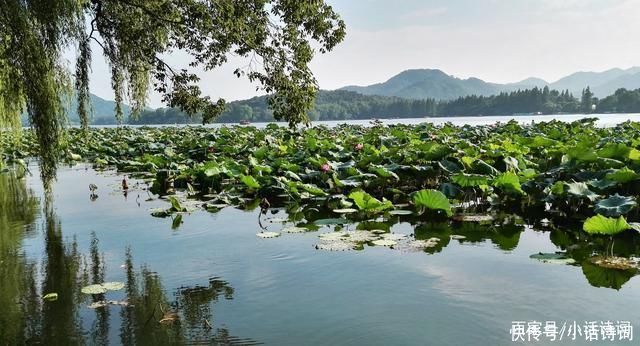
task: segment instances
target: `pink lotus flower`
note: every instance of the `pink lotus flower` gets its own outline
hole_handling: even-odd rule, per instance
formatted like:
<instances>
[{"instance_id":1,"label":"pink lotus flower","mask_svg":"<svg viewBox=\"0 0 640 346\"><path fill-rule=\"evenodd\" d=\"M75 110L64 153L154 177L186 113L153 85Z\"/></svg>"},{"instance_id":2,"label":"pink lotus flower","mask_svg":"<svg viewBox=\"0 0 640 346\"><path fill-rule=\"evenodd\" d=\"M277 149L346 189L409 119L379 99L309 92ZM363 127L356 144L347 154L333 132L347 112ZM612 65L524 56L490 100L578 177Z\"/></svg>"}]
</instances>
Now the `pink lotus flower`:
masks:
<instances>
[{"instance_id":1,"label":"pink lotus flower","mask_svg":"<svg viewBox=\"0 0 640 346\"><path fill-rule=\"evenodd\" d=\"M327 163L323 164L322 164L320 168L320 171L325 173L330 171L331 169L330 165Z\"/></svg>"},{"instance_id":2,"label":"pink lotus flower","mask_svg":"<svg viewBox=\"0 0 640 346\"><path fill-rule=\"evenodd\" d=\"M359 143L355 145L355 150L362 150L364 146L363 145L362 143Z\"/></svg>"}]
</instances>

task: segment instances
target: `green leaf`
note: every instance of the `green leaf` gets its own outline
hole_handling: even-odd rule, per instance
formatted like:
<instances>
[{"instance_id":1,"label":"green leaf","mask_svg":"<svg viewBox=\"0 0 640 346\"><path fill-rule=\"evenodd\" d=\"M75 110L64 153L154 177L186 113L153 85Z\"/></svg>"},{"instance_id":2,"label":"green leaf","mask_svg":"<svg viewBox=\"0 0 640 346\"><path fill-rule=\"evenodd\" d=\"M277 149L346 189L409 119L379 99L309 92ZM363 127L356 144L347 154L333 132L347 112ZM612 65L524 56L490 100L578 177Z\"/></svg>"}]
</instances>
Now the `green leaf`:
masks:
<instances>
[{"instance_id":1,"label":"green leaf","mask_svg":"<svg viewBox=\"0 0 640 346\"><path fill-rule=\"evenodd\" d=\"M183 222L183 217L180 213L179 215L176 215L172 220L172 229L174 229L174 230L180 227L180 226Z\"/></svg>"},{"instance_id":2,"label":"green leaf","mask_svg":"<svg viewBox=\"0 0 640 346\"><path fill-rule=\"evenodd\" d=\"M58 298L58 293L49 293L43 296L43 300L50 301L56 301Z\"/></svg>"},{"instance_id":3,"label":"green leaf","mask_svg":"<svg viewBox=\"0 0 640 346\"><path fill-rule=\"evenodd\" d=\"M396 180L400 180L397 174L393 172L382 166L372 166L369 168L369 172L374 173L381 177L388 178L392 178Z\"/></svg>"},{"instance_id":4,"label":"green leaf","mask_svg":"<svg viewBox=\"0 0 640 346\"><path fill-rule=\"evenodd\" d=\"M450 203L448 199L442 192L431 189L426 190L421 190L415 193L413 197L413 200L416 206L423 207L434 210L440 210L445 212L448 217L452 216L453 214Z\"/></svg>"},{"instance_id":5,"label":"green leaf","mask_svg":"<svg viewBox=\"0 0 640 346\"><path fill-rule=\"evenodd\" d=\"M608 173L605 177L606 179L618 182L619 183L626 183L631 181L636 180L640 177L640 175L627 167L623 167L625 168L615 170L614 172Z\"/></svg>"},{"instance_id":6,"label":"green leaf","mask_svg":"<svg viewBox=\"0 0 640 346\"><path fill-rule=\"evenodd\" d=\"M92 284L94 285L89 285L81 288L81 292L84 294L89 294L94 295L99 294L103 294L107 292L106 288L100 284Z\"/></svg>"},{"instance_id":7,"label":"green leaf","mask_svg":"<svg viewBox=\"0 0 640 346\"><path fill-rule=\"evenodd\" d=\"M616 217L627 213L634 208L637 204L634 198L623 196L621 196L616 193L615 195L603 200L597 202L594 210L596 213L601 214L607 216L614 216Z\"/></svg>"},{"instance_id":8,"label":"green leaf","mask_svg":"<svg viewBox=\"0 0 640 346\"><path fill-rule=\"evenodd\" d=\"M455 174L451 176L451 181L457 184L462 187L476 187L482 185L488 185L489 181L489 177L485 175L474 174L470 174L458 173L460 174Z\"/></svg>"},{"instance_id":9,"label":"green leaf","mask_svg":"<svg viewBox=\"0 0 640 346\"><path fill-rule=\"evenodd\" d=\"M125 286L126 285L122 282L104 282L106 283L102 283L102 285L106 290L115 291L123 289Z\"/></svg>"},{"instance_id":10,"label":"green leaf","mask_svg":"<svg viewBox=\"0 0 640 346\"><path fill-rule=\"evenodd\" d=\"M607 143L602 149L598 150L597 154L601 157L606 158L621 160L625 159L629 156L630 149L627 145L620 143Z\"/></svg>"},{"instance_id":11,"label":"green leaf","mask_svg":"<svg viewBox=\"0 0 640 346\"><path fill-rule=\"evenodd\" d=\"M535 259L544 263L563 264L571 264L575 263L575 260L569 257L568 257L566 253L538 253L530 256L530 258Z\"/></svg>"},{"instance_id":12,"label":"green leaf","mask_svg":"<svg viewBox=\"0 0 640 346\"><path fill-rule=\"evenodd\" d=\"M588 233L593 234L614 235L621 232L631 228L631 227L623 216L621 216L617 219L603 216L601 215L597 215L586 219L583 225L583 230Z\"/></svg>"},{"instance_id":13,"label":"green leaf","mask_svg":"<svg viewBox=\"0 0 640 346\"><path fill-rule=\"evenodd\" d=\"M518 175L512 172L506 172L495 178L493 184L494 186L503 190L506 192L514 192L518 194L525 194L521 187L520 181Z\"/></svg>"},{"instance_id":14,"label":"green leaf","mask_svg":"<svg viewBox=\"0 0 640 346\"><path fill-rule=\"evenodd\" d=\"M377 199L365 192L360 190L356 190L351 193L348 197L354 201L356 205L360 210L367 211L378 212L383 211L389 209L393 209L393 204L389 201L385 199L381 201Z\"/></svg>"},{"instance_id":15,"label":"green leaf","mask_svg":"<svg viewBox=\"0 0 640 346\"><path fill-rule=\"evenodd\" d=\"M245 175L241 175L240 180L248 187L252 189L258 189L260 188L260 184L258 182L253 176Z\"/></svg>"},{"instance_id":16,"label":"green leaf","mask_svg":"<svg viewBox=\"0 0 640 346\"><path fill-rule=\"evenodd\" d=\"M169 196L168 198L169 198L172 208L171 209L176 212L181 212L185 211L185 208L181 206L181 205L177 198L173 196Z\"/></svg>"},{"instance_id":17,"label":"green leaf","mask_svg":"<svg viewBox=\"0 0 640 346\"><path fill-rule=\"evenodd\" d=\"M599 197L597 194L589 189L586 183L582 182L575 182L571 183L567 183L567 188L568 186L567 193L575 196L587 198L592 201L593 201Z\"/></svg>"}]
</instances>

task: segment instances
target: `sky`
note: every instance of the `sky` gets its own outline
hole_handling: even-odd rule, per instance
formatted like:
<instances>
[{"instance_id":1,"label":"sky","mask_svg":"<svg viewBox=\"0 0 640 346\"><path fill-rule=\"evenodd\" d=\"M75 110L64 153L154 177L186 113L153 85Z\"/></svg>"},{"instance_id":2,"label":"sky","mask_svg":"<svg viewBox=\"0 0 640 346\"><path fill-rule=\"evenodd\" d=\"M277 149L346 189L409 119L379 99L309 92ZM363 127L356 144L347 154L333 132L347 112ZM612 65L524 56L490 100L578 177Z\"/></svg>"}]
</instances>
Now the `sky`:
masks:
<instances>
[{"instance_id":1,"label":"sky","mask_svg":"<svg viewBox=\"0 0 640 346\"><path fill-rule=\"evenodd\" d=\"M436 68L459 78L477 77L489 82L503 83L519 81L529 77L537 77L552 82L576 71L603 71L614 67L625 68L640 65L640 0L361 0L327 0L345 21L347 26L347 37L332 52L314 57L311 67L322 89L336 89L346 85L365 85L382 82L403 70L419 68ZM234 68L245 65L244 59L232 57L227 64L214 71L201 72L203 92L214 99L221 97L229 101L250 98L264 93L256 90L256 85L232 75ZM113 99L109 79L109 72L102 58L94 57L91 87L93 93L107 99ZM149 107L162 107L159 95L150 93ZM176 65L184 64L184 56L176 54L168 58L169 62Z\"/></svg>"}]
</instances>

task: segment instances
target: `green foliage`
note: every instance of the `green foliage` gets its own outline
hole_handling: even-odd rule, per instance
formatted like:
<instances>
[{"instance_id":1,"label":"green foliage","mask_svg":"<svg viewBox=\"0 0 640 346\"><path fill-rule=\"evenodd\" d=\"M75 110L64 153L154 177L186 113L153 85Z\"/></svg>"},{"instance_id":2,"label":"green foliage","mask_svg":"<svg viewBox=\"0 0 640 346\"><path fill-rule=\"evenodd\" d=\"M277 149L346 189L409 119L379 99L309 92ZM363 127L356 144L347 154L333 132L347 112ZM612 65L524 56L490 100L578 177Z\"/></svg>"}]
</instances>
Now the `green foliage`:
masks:
<instances>
[{"instance_id":1,"label":"green foliage","mask_svg":"<svg viewBox=\"0 0 640 346\"><path fill-rule=\"evenodd\" d=\"M348 197L353 200L355 204L360 210L368 212L380 212L389 209L393 209L393 204L389 201L385 199L381 201L372 196L365 192L360 190L357 190L350 193Z\"/></svg>"},{"instance_id":2,"label":"green foliage","mask_svg":"<svg viewBox=\"0 0 640 346\"><path fill-rule=\"evenodd\" d=\"M215 1L191 0L175 1L153 0L114 1L49 0L36 2L16 0L2 1L0 16L0 127L19 127L21 114L26 109L39 141L42 176L47 186L55 176L56 164L60 154L63 125L66 121L64 107L70 93L73 76L80 122L86 130L90 114L89 74L92 58L91 43L98 45L111 70L111 83L115 96L115 113L119 123L123 121L123 98L128 95L134 119L143 111L150 85L163 96L163 101L170 107L178 108L191 116L198 115L205 122L210 122L225 110L224 99L213 100L203 95L198 85L199 77L188 69L176 70L164 61L164 56L173 51L184 51L191 59L187 62L190 69L212 70L226 62L228 54L248 58L252 61L246 68L237 68L234 73L259 84L269 96L268 103L276 119L288 121L291 126L309 122L306 113L313 105L317 84L308 66L317 50L324 53L333 49L345 37L345 24L330 6L321 1L297 1L275 0L259 2L227 0ZM62 53L69 46L77 46L76 71L72 74L64 68ZM256 57L262 66L254 66Z\"/></svg>"},{"instance_id":3,"label":"green foliage","mask_svg":"<svg viewBox=\"0 0 640 346\"><path fill-rule=\"evenodd\" d=\"M637 202L633 198L629 197L621 196L616 193L616 194L606 199L601 200L596 203L594 211L597 213L607 216L619 216L627 213L635 207L637 206Z\"/></svg>"},{"instance_id":4,"label":"green foliage","mask_svg":"<svg viewBox=\"0 0 640 346\"><path fill-rule=\"evenodd\" d=\"M607 217L600 215L596 215L585 220L583 226L583 230L588 233L595 234L614 235L621 232L631 228L624 217L614 218Z\"/></svg>"},{"instance_id":5,"label":"green foliage","mask_svg":"<svg viewBox=\"0 0 640 346\"><path fill-rule=\"evenodd\" d=\"M429 189L427 190L421 190L415 193L413 197L413 201L416 206L425 208L433 210L439 210L445 212L447 216L452 216L453 214L448 198L441 192L436 190Z\"/></svg>"},{"instance_id":6,"label":"green foliage","mask_svg":"<svg viewBox=\"0 0 640 346\"><path fill-rule=\"evenodd\" d=\"M494 179L493 184L496 187L505 191L505 192L519 194L524 194L524 191L522 190L519 178L516 173L510 172L505 172L499 176Z\"/></svg>"}]
</instances>

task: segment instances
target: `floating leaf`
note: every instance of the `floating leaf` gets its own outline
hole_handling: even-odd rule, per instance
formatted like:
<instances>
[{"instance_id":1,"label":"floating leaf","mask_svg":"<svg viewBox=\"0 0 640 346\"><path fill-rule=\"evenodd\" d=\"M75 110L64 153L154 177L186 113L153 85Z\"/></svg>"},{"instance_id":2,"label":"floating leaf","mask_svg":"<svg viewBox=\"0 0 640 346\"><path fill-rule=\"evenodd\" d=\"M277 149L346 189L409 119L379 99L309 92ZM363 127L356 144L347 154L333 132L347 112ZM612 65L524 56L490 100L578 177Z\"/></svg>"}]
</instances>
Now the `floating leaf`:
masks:
<instances>
[{"instance_id":1,"label":"floating leaf","mask_svg":"<svg viewBox=\"0 0 640 346\"><path fill-rule=\"evenodd\" d=\"M357 209L349 208L344 208L342 209L334 209L333 212L340 214L345 214L354 213L358 211Z\"/></svg>"},{"instance_id":2,"label":"floating leaf","mask_svg":"<svg viewBox=\"0 0 640 346\"><path fill-rule=\"evenodd\" d=\"M596 203L594 211L599 214L607 216L619 216L627 213L637 205L636 201L632 197L621 196L615 193L615 195L603 200L601 200Z\"/></svg>"},{"instance_id":3,"label":"floating leaf","mask_svg":"<svg viewBox=\"0 0 640 346\"><path fill-rule=\"evenodd\" d=\"M408 248L422 249L431 248L437 246L440 239L438 238L431 238L427 240L413 240L407 243Z\"/></svg>"},{"instance_id":4,"label":"floating leaf","mask_svg":"<svg viewBox=\"0 0 640 346\"><path fill-rule=\"evenodd\" d=\"M309 229L300 227L288 227L281 230L282 233L303 233L309 231Z\"/></svg>"},{"instance_id":5,"label":"floating leaf","mask_svg":"<svg viewBox=\"0 0 640 346\"><path fill-rule=\"evenodd\" d=\"M397 210L392 210L388 212L391 215L409 215L413 214L413 211L409 210L395 209Z\"/></svg>"},{"instance_id":6,"label":"floating leaf","mask_svg":"<svg viewBox=\"0 0 640 346\"><path fill-rule=\"evenodd\" d=\"M338 231L340 232L335 232L323 233L318 236L320 239L327 240L342 240L347 234L346 232L342 232Z\"/></svg>"},{"instance_id":7,"label":"floating leaf","mask_svg":"<svg viewBox=\"0 0 640 346\"><path fill-rule=\"evenodd\" d=\"M594 234L613 235L621 232L631 228L631 227L623 216L621 216L617 219L603 216L601 215L597 215L587 219L583 225L583 230L589 233Z\"/></svg>"},{"instance_id":8,"label":"floating leaf","mask_svg":"<svg viewBox=\"0 0 640 346\"><path fill-rule=\"evenodd\" d=\"M419 191L414 195L413 200L416 206L423 207L434 210L440 210L445 212L450 217L453 213L448 199L442 192L432 189L427 190L423 190Z\"/></svg>"},{"instance_id":9,"label":"floating leaf","mask_svg":"<svg viewBox=\"0 0 640 346\"><path fill-rule=\"evenodd\" d=\"M561 264L571 264L575 263L575 260L569 257L564 253L543 253L542 252L535 254L531 255L530 258L538 260L544 263Z\"/></svg>"},{"instance_id":10,"label":"floating leaf","mask_svg":"<svg viewBox=\"0 0 640 346\"><path fill-rule=\"evenodd\" d=\"M396 241L403 240L407 238L407 235L403 234L393 233L386 233L381 235L381 237L384 239Z\"/></svg>"},{"instance_id":11,"label":"floating leaf","mask_svg":"<svg viewBox=\"0 0 640 346\"><path fill-rule=\"evenodd\" d=\"M89 294L94 295L99 294L103 294L107 292L107 290L103 285L99 284L92 284L81 288L81 292L85 294Z\"/></svg>"},{"instance_id":12,"label":"floating leaf","mask_svg":"<svg viewBox=\"0 0 640 346\"><path fill-rule=\"evenodd\" d=\"M397 244L397 241L386 239L379 239L381 240L376 240L372 241L372 244L379 246L393 246Z\"/></svg>"},{"instance_id":13,"label":"floating leaf","mask_svg":"<svg viewBox=\"0 0 640 346\"><path fill-rule=\"evenodd\" d=\"M358 231L348 232L340 239L353 242L367 242L379 239L379 236L369 231L357 230Z\"/></svg>"},{"instance_id":14,"label":"floating leaf","mask_svg":"<svg viewBox=\"0 0 640 346\"><path fill-rule=\"evenodd\" d=\"M453 216L453 220L463 222L489 222L494 220L494 217L492 215L480 214L458 214Z\"/></svg>"},{"instance_id":15,"label":"floating leaf","mask_svg":"<svg viewBox=\"0 0 640 346\"><path fill-rule=\"evenodd\" d=\"M351 242L340 240L332 240L328 241L324 240L315 245L315 249L330 251L341 251L354 250L355 244Z\"/></svg>"},{"instance_id":16,"label":"floating leaf","mask_svg":"<svg viewBox=\"0 0 640 346\"><path fill-rule=\"evenodd\" d=\"M43 300L50 301L56 301L58 298L58 294L56 293L49 293L43 296Z\"/></svg>"},{"instance_id":17,"label":"floating leaf","mask_svg":"<svg viewBox=\"0 0 640 346\"><path fill-rule=\"evenodd\" d=\"M262 232L255 234L260 238L272 238L279 237L280 235L280 233L276 232L270 232L264 231L266 232Z\"/></svg>"},{"instance_id":18,"label":"floating leaf","mask_svg":"<svg viewBox=\"0 0 640 346\"><path fill-rule=\"evenodd\" d=\"M322 219L316 220L313 222L317 225L327 225L346 224L350 222L350 221L346 219L342 218L325 218L327 219Z\"/></svg>"},{"instance_id":19,"label":"floating leaf","mask_svg":"<svg viewBox=\"0 0 640 346\"><path fill-rule=\"evenodd\" d=\"M106 290L110 290L114 291L123 289L125 286L125 284L121 282L104 282L106 283L102 283L102 285Z\"/></svg>"}]
</instances>

